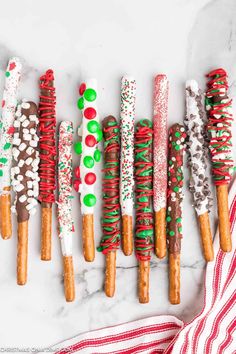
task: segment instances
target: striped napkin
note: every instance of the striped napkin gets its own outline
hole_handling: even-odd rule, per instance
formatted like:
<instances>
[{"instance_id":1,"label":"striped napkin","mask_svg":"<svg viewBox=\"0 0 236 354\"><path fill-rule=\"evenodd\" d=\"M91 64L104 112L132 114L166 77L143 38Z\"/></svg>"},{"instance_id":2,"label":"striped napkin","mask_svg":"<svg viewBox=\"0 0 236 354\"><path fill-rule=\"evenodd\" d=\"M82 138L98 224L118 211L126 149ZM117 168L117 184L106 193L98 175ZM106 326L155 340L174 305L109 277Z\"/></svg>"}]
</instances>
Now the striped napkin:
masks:
<instances>
[{"instance_id":1,"label":"striped napkin","mask_svg":"<svg viewBox=\"0 0 236 354\"><path fill-rule=\"evenodd\" d=\"M140 353L157 354L161 353L166 354L231 354L236 353L236 251L236 230L235 226L236 216L236 180L230 191L229 199L230 203L230 214L231 228L233 243L233 251L230 253L223 253L219 248L219 234L217 233L214 241L215 261L207 264L205 279L205 302L202 311L190 323L184 323L176 317L168 315L164 316L156 316L116 326L89 332L60 343L50 350L50 352L60 354L72 353L105 354L115 354L119 353L126 354Z\"/></svg>"}]
</instances>

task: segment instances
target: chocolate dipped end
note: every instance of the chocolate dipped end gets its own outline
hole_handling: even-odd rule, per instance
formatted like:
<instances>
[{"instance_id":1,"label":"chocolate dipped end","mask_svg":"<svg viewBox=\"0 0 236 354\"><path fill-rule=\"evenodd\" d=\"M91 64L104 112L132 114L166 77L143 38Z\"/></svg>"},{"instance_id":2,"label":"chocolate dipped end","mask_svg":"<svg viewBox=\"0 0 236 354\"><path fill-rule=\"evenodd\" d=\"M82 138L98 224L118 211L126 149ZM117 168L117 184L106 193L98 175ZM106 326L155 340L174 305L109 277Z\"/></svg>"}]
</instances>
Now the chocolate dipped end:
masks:
<instances>
[{"instance_id":1,"label":"chocolate dipped end","mask_svg":"<svg viewBox=\"0 0 236 354\"><path fill-rule=\"evenodd\" d=\"M32 164L28 164L24 163L24 165L20 168L20 172L19 174L23 176L23 180L21 182L23 189L17 193L16 207L17 215L17 220L19 224L25 221L29 220L30 213L28 208L27 210L27 205L29 205L28 200L28 182L32 181L31 177L27 176L27 171L32 172ZM18 129L19 137L21 140L21 142L26 144L26 148L22 151L18 151L20 152L18 156L18 162L21 160L25 161L29 158L33 158L33 162L36 158L36 150L34 147L32 154L27 154L27 148L30 147L30 141L24 140L23 127L21 123L21 127ZM36 103L29 101L31 102L22 102L21 112L22 116L25 115L27 120L31 116L37 117L37 111L38 109ZM27 129L37 129L37 122L34 120L30 120ZM26 200L23 202L20 201L20 197L26 196ZM29 108L23 108L25 104L30 104ZM17 130L15 127L15 133Z\"/></svg>"},{"instance_id":2,"label":"chocolate dipped end","mask_svg":"<svg viewBox=\"0 0 236 354\"><path fill-rule=\"evenodd\" d=\"M167 204L168 205L167 212L167 241L170 254L176 255L180 253L181 248L182 228L182 206L183 194L182 190L183 186L183 154L185 146L186 133L183 126L179 124L174 124L169 131L169 141L168 148L169 146L168 165L168 181Z\"/></svg>"},{"instance_id":3,"label":"chocolate dipped end","mask_svg":"<svg viewBox=\"0 0 236 354\"><path fill-rule=\"evenodd\" d=\"M40 161L39 172L40 176L39 191L39 199L41 203L42 208L51 208L55 200L54 192L55 188L56 154L56 140L55 142L56 126L55 107L56 101L54 83L54 74L52 70L48 70L40 79L40 93L39 112L40 122L39 126L40 136L40 141L39 145L40 149ZM47 215L51 213L51 211L45 211ZM45 189L44 185L48 185L48 190ZM47 166L50 165L50 168Z\"/></svg>"}]
</instances>

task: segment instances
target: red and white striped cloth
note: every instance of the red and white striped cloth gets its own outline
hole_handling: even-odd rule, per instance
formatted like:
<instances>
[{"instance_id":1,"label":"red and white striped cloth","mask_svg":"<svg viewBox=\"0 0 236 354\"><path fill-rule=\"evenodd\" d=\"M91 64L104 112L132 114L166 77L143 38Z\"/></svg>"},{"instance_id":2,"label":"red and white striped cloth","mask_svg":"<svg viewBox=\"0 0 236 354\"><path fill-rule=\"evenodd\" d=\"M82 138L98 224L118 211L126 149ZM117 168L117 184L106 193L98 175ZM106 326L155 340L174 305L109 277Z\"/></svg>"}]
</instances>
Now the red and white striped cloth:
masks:
<instances>
[{"instance_id":1,"label":"red and white striped cloth","mask_svg":"<svg viewBox=\"0 0 236 354\"><path fill-rule=\"evenodd\" d=\"M57 345L57 350L53 353L60 354L72 353L105 354L131 354L135 353L170 354L231 354L236 353L236 239L236 230L235 226L236 216L236 180L231 189L229 197L230 203L230 215L233 244L233 251L230 253L223 253L219 248L219 236L217 232L214 242L215 260L207 265L205 279L205 301L204 306L200 314L195 317L191 322L185 323L173 316L157 316L129 323L94 331L80 335Z\"/></svg>"}]
</instances>

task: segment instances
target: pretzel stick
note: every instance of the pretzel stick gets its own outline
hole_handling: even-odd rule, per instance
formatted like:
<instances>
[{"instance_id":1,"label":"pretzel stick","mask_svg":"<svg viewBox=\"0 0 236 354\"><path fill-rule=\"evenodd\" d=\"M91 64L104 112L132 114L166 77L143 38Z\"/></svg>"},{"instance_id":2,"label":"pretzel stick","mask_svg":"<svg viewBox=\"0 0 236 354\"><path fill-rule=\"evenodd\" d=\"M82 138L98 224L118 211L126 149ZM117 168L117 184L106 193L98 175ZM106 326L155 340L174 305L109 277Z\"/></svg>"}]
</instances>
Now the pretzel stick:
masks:
<instances>
[{"instance_id":1,"label":"pretzel stick","mask_svg":"<svg viewBox=\"0 0 236 354\"><path fill-rule=\"evenodd\" d=\"M228 88L227 75L223 69L218 69L209 73L207 76L210 80L207 85L208 87L206 94L206 107L208 114L208 130L210 138L210 142L209 146L211 154L213 179L216 186L218 209L220 245L221 249L225 252L230 252L232 248L228 202L228 185L232 177L234 163L232 153L232 129L231 127L233 119L232 110L232 101L228 96L227 92Z\"/></svg>"},{"instance_id":2,"label":"pretzel stick","mask_svg":"<svg viewBox=\"0 0 236 354\"><path fill-rule=\"evenodd\" d=\"M72 122L68 121L63 121L60 125L59 131L58 158L58 211L59 233L63 257L64 279L64 289L66 301L69 302L73 301L75 297L75 293L74 274L72 252L72 234L74 231L74 226L72 216L72 205L71 201L72 197L72 154L71 150L73 138L73 129Z\"/></svg>"},{"instance_id":3,"label":"pretzel stick","mask_svg":"<svg viewBox=\"0 0 236 354\"><path fill-rule=\"evenodd\" d=\"M164 258L166 255L166 205L167 183L167 136L168 96L169 84L166 75L157 75L154 82L153 105L154 136L154 170L153 181L154 189L153 187L154 195L153 200L155 216L155 253L158 258Z\"/></svg>"},{"instance_id":4,"label":"pretzel stick","mask_svg":"<svg viewBox=\"0 0 236 354\"><path fill-rule=\"evenodd\" d=\"M135 246L136 256L139 262L139 274L138 281L139 303L149 303L149 276L151 252L153 248L153 236L154 232L153 227L152 199L153 191L152 187L153 175L152 148L153 138L152 121L145 119L136 124L135 139L135 176L136 186L135 190L136 194L136 219L135 242Z\"/></svg>"},{"instance_id":5,"label":"pretzel stick","mask_svg":"<svg viewBox=\"0 0 236 354\"><path fill-rule=\"evenodd\" d=\"M28 220L23 222L18 223L18 228L17 233L18 237L17 250L17 284L20 285L25 285L27 281L27 269L28 249Z\"/></svg>"},{"instance_id":6,"label":"pretzel stick","mask_svg":"<svg viewBox=\"0 0 236 354\"><path fill-rule=\"evenodd\" d=\"M120 114L121 120L121 174L120 197L122 220L122 246L124 254L127 256L131 255L133 251L133 226L132 222L133 206L133 187L134 183L133 172L133 159L134 137L134 123L135 111L136 89L136 81L132 78L124 76L121 81L121 110Z\"/></svg>"},{"instance_id":7,"label":"pretzel stick","mask_svg":"<svg viewBox=\"0 0 236 354\"><path fill-rule=\"evenodd\" d=\"M119 247L120 243L120 231L119 224L120 218L119 195L119 158L120 152L119 129L116 119L112 116L108 116L103 120L104 152L103 199L103 217L102 221L103 235L98 251L102 251L106 258L105 287L105 292L108 297L113 297L115 292L116 268L116 251Z\"/></svg>"},{"instance_id":8,"label":"pretzel stick","mask_svg":"<svg viewBox=\"0 0 236 354\"><path fill-rule=\"evenodd\" d=\"M40 91L39 114L39 122L40 138L39 142L40 152L40 157L39 174L40 178L39 189L39 200L41 203L42 214L41 212L41 260L47 261L51 259L51 244L52 222L52 205L55 201L54 191L55 189L56 152L55 139L56 115L55 108L56 101L54 83L54 75L52 70L48 70L44 75L40 77Z\"/></svg>"},{"instance_id":9,"label":"pretzel stick","mask_svg":"<svg viewBox=\"0 0 236 354\"><path fill-rule=\"evenodd\" d=\"M17 266L17 283L20 285L24 285L27 280L27 266L28 244L28 223L29 217L35 213L35 206L37 205L38 189L38 185L39 179L38 174L39 154L37 150L38 143L37 128L38 121L37 112L37 106L32 102L27 102L23 101L17 108L16 117L14 124L15 130L13 140L13 147L12 151L15 165L11 170L12 184L13 190L17 193L12 211L17 213L18 229Z\"/></svg>"},{"instance_id":10,"label":"pretzel stick","mask_svg":"<svg viewBox=\"0 0 236 354\"><path fill-rule=\"evenodd\" d=\"M102 139L102 132L99 125L99 119L96 106L97 92L97 80L91 79L80 85L79 92L81 96L78 101L78 106L82 113L82 123L78 131L80 139L74 146L75 151L77 154L81 154L80 163L80 168L76 167L75 174L74 187L80 194L82 218L82 228L83 250L85 260L89 262L93 261L95 257L94 234L94 206L96 205L95 184L96 180L95 163L100 161L101 153L97 146Z\"/></svg>"},{"instance_id":11,"label":"pretzel stick","mask_svg":"<svg viewBox=\"0 0 236 354\"><path fill-rule=\"evenodd\" d=\"M167 212L167 230L169 254L169 300L171 304L180 304L180 256L182 232L182 205L183 195L182 191L183 183L183 154L185 146L185 142L186 134L183 127L179 124L174 124L169 131L168 175Z\"/></svg>"},{"instance_id":12,"label":"pretzel stick","mask_svg":"<svg viewBox=\"0 0 236 354\"><path fill-rule=\"evenodd\" d=\"M204 140L205 137L204 108L202 100L202 95L199 89L197 82L193 80L189 80L186 84L186 113L185 124L188 137L187 145L189 154L189 164L191 177L190 180L190 190L193 195L195 209L198 216L203 252L206 261L213 261L214 258L213 243L211 232L209 217L209 212L211 207L212 201L209 185L209 180L207 176L207 168L206 161L208 152Z\"/></svg>"},{"instance_id":13,"label":"pretzel stick","mask_svg":"<svg viewBox=\"0 0 236 354\"><path fill-rule=\"evenodd\" d=\"M2 104L2 114L0 122L0 211L1 209L0 226L1 234L3 239L7 239L11 237L12 233L11 210L11 196L10 192L11 190L10 171L12 163L12 142L14 130L13 125L17 101L17 94L21 75L22 65L18 58L11 58L8 63L7 69L5 73L5 83Z\"/></svg>"}]
</instances>

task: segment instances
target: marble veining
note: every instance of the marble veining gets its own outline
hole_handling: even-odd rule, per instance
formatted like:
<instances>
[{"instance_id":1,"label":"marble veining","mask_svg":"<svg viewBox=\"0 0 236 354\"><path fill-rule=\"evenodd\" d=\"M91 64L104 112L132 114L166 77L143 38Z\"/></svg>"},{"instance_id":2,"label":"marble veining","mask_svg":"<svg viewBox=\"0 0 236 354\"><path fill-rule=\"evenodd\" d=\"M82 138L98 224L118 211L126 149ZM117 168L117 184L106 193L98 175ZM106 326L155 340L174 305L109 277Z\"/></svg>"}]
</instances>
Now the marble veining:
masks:
<instances>
[{"instance_id":1,"label":"marble veining","mask_svg":"<svg viewBox=\"0 0 236 354\"><path fill-rule=\"evenodd\" d=\"M38 101L38 79L46 69L51 68L55 71L57 103L57 120L71 119L76 129L82 118L76 106L79 82L88 76L97 78L99 87L98 105L101 118L110 113L119 118L119 92L121 75L132 74L137 80L137 96L136 119L152 116L152 89L154 74L166 73L170 82L169 115L169 125L175 122L184 122L185 80L193 78L199 81L201 88L205 88L205 74L216 65L224 66L229 73L230 95L236 99L235 61L236 57L236 2L232 0L172 0L170 9L170 2L150 0L144 7L143 1L109 0L99 0L62 2L41 0L33 3L27 0L13 0L9 9L7 3L2 4L0 15L0 95L3 88L5 67L10 56L17 55L23 59L24 70L19 97ZM137 295L137 263L134 256L126 257L119 251L117 257L117 289L114 299L106 298L103 291L104 271L104 256L98 252L94 263L88 264L82 259L81 218L78 195L74 192L73 211L75 230L73 242L76 291L76 300L68 305L64 299L60 245L56 230L56 211L54 207L53 236L53 258L51 262L40 262L40 207L30 222L29 233L29 274L28 283L24 288L16 285L16 221L14 217L13 238L7 241L0 240L0 311L3 324L0 329L0 347L46 347L85 331L159 314L173 314L186 321L190 320L200 311L203 301L203 283L205 263L201 253L197 223L191 196L187 188L189 173L185 166L184 217L181 265L181 305L171 306L168 301L168 283L167 260L159 261L153 255L151 263L150 304L139 305ZM95 225L96 231L96 246L101 238L100 218L101 202L101 174L99 174ZM216 199L210 217L214 234L216 227ZM74 165L78 164L78 158L74 155ZM101 169L101 165L96 167L97 171Z\"/></svg>"}]
</instances>

